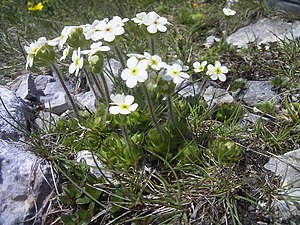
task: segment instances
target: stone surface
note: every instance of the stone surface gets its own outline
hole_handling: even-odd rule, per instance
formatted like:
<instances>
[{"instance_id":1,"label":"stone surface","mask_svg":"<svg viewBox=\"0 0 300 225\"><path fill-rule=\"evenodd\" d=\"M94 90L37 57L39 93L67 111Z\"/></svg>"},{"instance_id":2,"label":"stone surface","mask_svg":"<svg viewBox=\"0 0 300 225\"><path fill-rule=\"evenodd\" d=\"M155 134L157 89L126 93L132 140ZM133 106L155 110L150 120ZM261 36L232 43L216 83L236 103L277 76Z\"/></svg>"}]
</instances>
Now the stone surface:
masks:
<instances>
[{"instance_id":1,"label":"stone surface","mask_svg":"<svg viewBox=\"0 0 300 225\"><path fill-rule=\"evenodd\" d=\"M227 43L234 45L241 48L247 47L248 43L254 42L258 44L277 41L280 39L284 39L286 38L291 39L300 37L300 20L293 23L289 23L278 19L276 20L271 20L267 18L263 18L256 22L246 27L241 28L227 38Z\"/></svg>"},{"instance_id":2,"label":"stone surface","mask_svg":"<svg viewBox=\"0 0 300 225\"><path fill-rule=\"evenodd\" d=\"M108 172L104 170L104 167L96 155L93 155L90 151L86 150L81 150L83 151L78 152L75 158L77 162L83 162L90 166L90 173L95 175L98 178L104 175L106 179L107 178L110 178L111 176Z\"/></svg>"},{"instance_id":3,"label":"stone surface","mask_svg":"<svg viewBox=\"0 0 300 225\"><path fill-rule=\"evenodd\" d=\"M283 10L294 14L300 16L300 0L265 0L267 6L268 6L275 10Z\"/></svg>"},{"instance_id":4,"label":"stone surface","mask_svg":"<svg viewBox=\"0 0 300 225\"><path fill-rule=\"evenodd\" d=\"M264 167L269 170L273 172L277 175L281 177L282 177L284 185L288 185L291 187L296 187L300 188L300 149L292 151L286 153L282 156L278 156L278 158L272 157L269 161Z\"/></svg>"},{"instance_id":5,"label":"stone surface","mask_svg":"<svg viewBox=\"0 0 300 225\"><path fill-rule=\"evenodd\" d=\"M57 115L50 112L47 112L41 111L35 121L35 123L38 129L40 130L47 131L45 132L49 131L50 128L51 130L51 126L54 126L56 121L61 117Z\"/></svg>"},{"instance_id":6,"label":"stone surface","mask_svg":"<svg viewBox=\"0 0 300 225\"><path fill-rule=\"evenodd\" d=\"M71 106L64 91L62 87L58 81L54 80L54 82L51 82L47 83L46 87L43 92L44 92L44 96L40 96L40 100L44 105L45 110L53 113L59 115L71 108Z\"/></svg>"},{"instance_id":7,"label":"stone surface","mask_svg":"<svg viewBox=\"0 0 300 225\"><path fill-rule=\"evenodd\" d=\"M40 75L36 76L34 80L34 84L36 89L39 94L40 95L44 95L44 91L48 83L55 82L56 80L52 76L46 75Z\"/></svg>"},{"instance_id":8,"label":"stone surface","mask_svg":"<svg viewBox=\"0 0 300 225\"><path fill-rule=\"evenodd\" d=\"M75 98L81 107L81 108L85 108L85 107L89 109L90 111L95 112L97 108L96 107L96 103L97 101L95 96L92 91L89 91L84 93L80 93L76 95L75 94Z\"/></svg>"},{"instance_id":9,"label":"stone surface","mask_svg":"<svg viewBox=\"0 0 300 225\"><path fill-rule=\"evenodd\" d=\"M176 86L176 92L177 92L184 97L193 97L203 93L205 89L202 84L201 84L197 82L193 82L188 80L184 80L183 82Z\"/></svg>"},{"instance_id":10,"label":"stone surface","mask_svg":"<svg viewBox=\"0 0 300 225\"><path fill-rule=\"evenodd\" d=\"M8 139L17 140L23 136L22 129L26 128L27 123L26 121L26 117L24 111L26 107L24 103L16 96L16 94L5 87L0 87L0 98L1 96L0 103L0 139Z\"/></svg>"},{"instance_id":11,"label":"stone surface","mask_svg":"<svg viewBox=\"0 0 300 225\"><path fill-rule=\"evenodd\" d=\"M34 80L32 76L28 74L24 74L26 75L19 76L21 77L21 81L18 88L17 88L16 92L17 96L18 96L25 100L32 100L36 98L36 87L34 83Z\"/></svg>"},{"instance_id":12,"label":"stone surface","mask_svg":"<svg viewBox=\"0 0 300 225\"><path fill-rule=\"evenodd\" d=\"M41 217L41 211L40 210L43 205L46 198L52 190L51 184L53 183L49 165L43 160L35 155L27 149L27 147L17 143L7 142L3 140L0 140L0 218L0 225L10 225L23 224L27 225L38 224L42 224ZM24 220L28 221L23 223Z\"/></svg>"},{"instance_id":13,"label":"stone surface","mask_svg":"<svg viewBox=\"0 0 300 225\"><path fill-rule=\"evenodd\" d=\"M276 103L277 99L277 94L272 89L273 87L271 82L269 81L247 81L246 85L248 89L242 94L238 94L240 95L236 97L238 98L242 98L244 102L252 106L254 106L259 103L266 101L275 100Z\"/></svg>"},{"instance_id":14,"label":"stone surface","mask_svg":"<svg viewBox=\"0 0 300 225\"><path fill-rule=\"evenodd\" d=\"M224 89L216 88L212 86L209 86L205 91L203 96L205 100L210 106L219 105L225 103L232 103L234 100L232 96Z\"/></svg>"}]
</instances>

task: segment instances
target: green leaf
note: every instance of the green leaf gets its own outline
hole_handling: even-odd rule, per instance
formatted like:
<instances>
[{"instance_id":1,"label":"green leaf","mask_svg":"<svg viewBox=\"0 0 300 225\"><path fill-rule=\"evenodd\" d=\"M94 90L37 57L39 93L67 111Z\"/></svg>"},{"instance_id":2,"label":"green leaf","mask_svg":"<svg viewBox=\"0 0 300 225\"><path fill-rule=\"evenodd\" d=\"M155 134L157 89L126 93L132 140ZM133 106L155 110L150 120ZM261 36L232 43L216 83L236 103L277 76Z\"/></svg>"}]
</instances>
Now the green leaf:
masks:
<instances>
[{"instance_id":1,"label":"green leaf","mask_svg":"<svg viewBox=\"0 0 300 225\"><path fill-rule=\"evenodd\" d=\"M84 198L79 198L76 200L76 204L80 205L85 204L87 204L91 202L91 199L87 197L82 197Z\"/></svg>"}]
</instances>

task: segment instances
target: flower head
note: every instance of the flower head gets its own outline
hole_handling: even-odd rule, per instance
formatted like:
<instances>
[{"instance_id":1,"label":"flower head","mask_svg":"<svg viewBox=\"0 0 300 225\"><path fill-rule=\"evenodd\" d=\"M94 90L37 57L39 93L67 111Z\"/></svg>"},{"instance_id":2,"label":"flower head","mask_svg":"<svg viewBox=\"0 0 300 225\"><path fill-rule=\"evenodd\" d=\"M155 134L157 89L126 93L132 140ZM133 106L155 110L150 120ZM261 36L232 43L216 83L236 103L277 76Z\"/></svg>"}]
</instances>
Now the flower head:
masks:
<instances>
[{"instance_id":1,"label":"flower head","mask_svg":"<svg viewBox=\"0 0 300 225\"><path fill-rule=\"evenodd\" d=\"M121 78L126 81L126 83L127 87L132 88L137 85L137 82L144 82L148 77L148 73L146 70L148 66L148 64L147 60L143 60L139 61L136 57L132 57L127 60L127 68L124 69L121 74Z\"/></svg>"},{"instance_id":2,"label":"flower head","mask_svg":"<svg viewBox=\"0 0 300 225\"><path fill-rule=\"evenodd\" d=\"M79 72L79 71L83 66L83 59L80 54L81 54L80 50L80 46L76 52L74 49L72 56L72 61L74 61L70 64L69 69L69 73L72 74L75 72L75 76L77 76Z\"/></svg>"},{"instance_id":3,"label":"flower head","mask_svg":"<svg viewBox=\"0 0 300 225\"><path fill-rule=\"evenodd\" d=\"M163 79L168 81L173 80L174 83L177 84L181 83L184 79L184 78L188 78L190 77L187 73L183 72L183 70L182 66L176 63L171 66L168 65L167 68L167 74L162 77Z\"/></svg>"},{"instance_id":4,"label":"flower head","mask_svg":"<svg viewBox=\"0 0 300 225\"><path fill-rule=\"evenodd\" d=\"M166 63L162 62L161 56L160 58L158 55L152 55L146 52L144 52L144 56L147 61L148 59L148 63L151 68L155 70L160 70L161 68L165 68L167 66Z\"/></svg>"},{"instance_id":5,"label":"flower head","mask_svg":"<svg viewBox=\"0 0 300 225\"><path fill-rule=\"evenodd\" d=\"M166 25L170 24L167 20L166 18L160 16L155 12L153 11L146 14L145 12L141 12L135 15L137 16L131 19L132 20L139 25L145 24L147 27L148 32L152 34L157 33L157 31L164 32L168 31Z\"/></svg>"},{"instance_id":6,"label":"flower head","mask_svg":"<svg viewBox=\"0 0 300 225\"><path fill-rule=\"evenodd\" d=\"M102 46L102 42L101 41L91 44L90 48L92 49L88 50L84 50L80 53L85 54L93 55L99 51L102 52L111 50L110 49L110 47L108 46Z\"/></svg>"},{"instance_id":7,"label":"flower head","mask_svg":"<svg viewBox=\"0 0 300 225\"><path fill-rule=\"evenodd\" d=\"M116 95L111 95L111 100L114 102L109 104L113 105L109 108L109 112L112 114L121 114L125 115L129 114L137 109L138 105L137 103L133 103L134 101L134 97L130 95L118 94Z\"/></svg>"},{"instance_id":8,"label":"flower head","mask_svg":"<svg viewBox=\"0 0 300 225\"><path fill-rule=\"evenodd\" d=\"M26 70L28 67L32 67L34 58L37 54L40 49L44 46L45 46L47 42L45 37L41 37L36 41L30 44L29 46L25 46L24 48L27 54L28 54L27 57Z\"/></svg>"},{"instance_id":9,"label":"flower head","mask_svg":"<svg viewBox=\"0 0 300 225\"><path fill-rule=\"evenodd\" d=\"M202 63L201 61L201 65L199 62L194 62L193 64L194 70L197 74L197 72L201 72L204 71L206 64L207 66L207 61L203 61Z\"/></svg>"},{"instance_id":10,"label":"flower head","mask_svg":"<svg viewBox=\"0 0 300 225\"><path fill-rule=\"evenodd\" d=\"M128 20L127 18L123 19L117 16L116 16L111 20L110 21L106 18L100 21L99 22L95 27L96 30L91 37L93 39L91 40L97 41L101 39L102 39L108 42L112 42L115 38L115 36L117 36L122 35L125 31L123 27Z\"/></svg>"},{"instance_id":11,"label":"flower head","mask_svg":"<svg viewBox=\"0 0 300 225\"><path fill-rule=\"evenodd\" d=\"M226 80L226 75L224 74L228 73L228 70L226 66L221 66L221 63L218 61L216 61L214 66L211 64L208 65L207 68L208 69L207 74L212 80L216 80L218 79L223 82Z\"/></svg>"},{"instance_id":12,"label":"flower head","mask_svg":"<svg viewBox=\"0 0 300 225\"><path fill-rule=\"evenodd\" d=\"M134 23L135 23L139 25L143 24L143 20L146 15L147 15L146 12L141 12L135 15L137 16L131 19Z\"/></svg>"},{"instance_id":13,"label":"flower head","mask_svg":"<svg viewBox=\"0 0 300 225\"><path fill-rule=\"evenodd\" d=\"M67 47L63 50L63 54L61 58L60 59L61 61L67 59L65 58L69 55L70 51L70 47L68 44Z\"/></svg>"},{"instance_id":14,"label":"flower head","mask_svg":"<svg viewBox=\"0 0 300 225\"><path fill-rule=\"evenodd\" d=\"M223 8L223 13L227 16L232 16L236 14L236 11L229 8Z\"/></svg>"},{"instance_id":15,"label":"flower head","mask_svg":"<svg viewBox=\"0 0 300 225\"><path fill-rule=\"evenodd\" d=\"M29 0L27 4L28 6L28 10L31 11L41 11L44 7L44 6L40 1L38 4L34 4L30 1Z\"/></svg>"},{"instance_id":16,"label":"flower head","mask_svg":"<svg viewBox=\"0 0 300 225\"><path fill-rule=\"evenodd\" d=\"M57 45L59 50L60 50L64 47L63 46L66 42L69 36L70 35L75 31L75 27L73 26L65 26L62 31L60 36L49 41L48 44L51 46L55 46Z\"/></svg>"}]
</instances>

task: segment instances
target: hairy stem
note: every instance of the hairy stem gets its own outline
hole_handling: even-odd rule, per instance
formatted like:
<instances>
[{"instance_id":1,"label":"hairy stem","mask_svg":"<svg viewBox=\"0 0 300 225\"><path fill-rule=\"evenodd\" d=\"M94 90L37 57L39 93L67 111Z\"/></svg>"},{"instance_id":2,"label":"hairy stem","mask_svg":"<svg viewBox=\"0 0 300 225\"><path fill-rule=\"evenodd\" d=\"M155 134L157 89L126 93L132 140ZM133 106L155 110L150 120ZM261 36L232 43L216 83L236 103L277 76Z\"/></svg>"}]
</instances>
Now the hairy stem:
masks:
<instances>
[{"instance_id":1,"label":"hairy stem","mask_svg":"<svg viewBox=\"0 0 300 225\"><path fill-rule=\"evenodd\" d=\"M118 46L115 46L114 49L119 60L122 66L122 69L126 68L126 63L120 50Z\"/></svg>"},{"instance_id":2,"label":"hairy stem","mask_svg":"<svg viewBox=\"0 0 300 225\"><path fill-rule=\"evenodd\" d=\"M67 96L67 97L69 100L74 111L76 117L79 121L80 116L76 105L72 97L63 80L63 78L56 64L54 62L50 67L52 68L50 69L54 71L62 86Z\"/></svg>"},{"instance_id":3,"label":"hairy stem","mask_svg":"<svg viewBox=\"0 0 300 225\"><path fill-rule=\"evenodd\" d=\"M131 146L130 142L131 144L127 130L127 128L126 124L121 124L121 128L122 134L125 140L126 147L132 158L133 160L133 156L130 146Z\"/></svg>"},{"instance_id":4,"label":"hairy stem","mask_svg":"<svg viewBox=\"0 0 300 225\"><path fill-rule=\"evenodd\" d=\"M147 87L145 83L142 84L143 89L146 99L146 101L150 115L153 123L158 132L161 133L161 131L157 121L156 114L155 116L153 105L151 100L150 97Z\"/></svg>"},{"instance_id":5,"label":"hairy stem","mask_svg":"<svg viewBox=\"0 0 300 225\"><path fill-rule=\"evenodd\" d=\"M154 37L150 36L149 43L152 56L153 55L157 54L156 53L156 50L155 41Z\"/></svg>"},{"instance_id":6,"label":"hairy stem","mask_svg":"<svg viewBox=\"0 0 300 225\"><path fill-rule=\"evenodd\" d=\"M88 83L89 86L95 96L98 101L100 101L100 100L102 96L101 92L97 93L95 89L93 80L91 80L91 79L90 75L91 76L86 69L83 69L86 75L86 76Z\"/></svg>"},{"instance_id":7,"label":"hairy stem","mask_svg":"<svg viewBox=\"0 0 300 225\"><path fill-rule=\"evenodd\" d=\"M168 114L172 125L175 126L175 121L173 111L172 99L171 95L169 95L167 96L167 100Z\"/></svg>"},{"instance_id":8,"label":"hairy stem","mask_svg":"<svg viewBox=\"0 0 300 225\"><path fill-rule=\"evenodd\" d=\"M109 105L110 100L109 89L107 83L107 81L103 72L100 72L100 77L104 88L104 92L106 100L107 105Z\"/></svg>"}]
</instances>

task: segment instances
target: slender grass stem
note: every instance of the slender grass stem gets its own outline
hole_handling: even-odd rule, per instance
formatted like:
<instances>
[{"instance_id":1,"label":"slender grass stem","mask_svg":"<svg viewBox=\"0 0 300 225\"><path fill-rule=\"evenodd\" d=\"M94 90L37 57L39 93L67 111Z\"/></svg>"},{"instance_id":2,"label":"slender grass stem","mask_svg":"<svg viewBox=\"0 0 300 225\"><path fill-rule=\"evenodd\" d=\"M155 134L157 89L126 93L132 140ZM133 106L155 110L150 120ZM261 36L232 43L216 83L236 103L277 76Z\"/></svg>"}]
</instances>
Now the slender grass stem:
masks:
<instances>
[{"instance_id":1,"label":"slender grass stem","mask_svg":"<svg viewBox=\"0 0 300 225\"><path fill-rule=\"evenodd\" d=\"M152 56L153 55L157 54L156 53L156 51L155 38L152 36L150 36L149 41L150 48Z\"/></svg>"},{"instance_id":2,"label":"slender grass stem","mask_svg":"<svg viewBox=\"0 0 300 225\"><path fill-rule=\"evenodd\" d=\"M157 121L156 114L155 116L153 105L151 100L150 95L148 91L147 87L145 83L142 83L143 90L146 98L146 101L150 115L153 123L158 132L161 134L161 130Z\"/></svg>"},{"instance_id":3,"label":"slender grass stem","mask_svg":"<svg viewBox=\"0 0 300 225\"><path fill-rule=\"evenodd\" d=\"M133 155L130 147L131 145L130 139L127 131L127 125L125 124L121 124L121 128L122 134L125 140L126 147L132 158L133 160Z\"/></svg>"},{"instance_id":4,"label":"slender grass stem","mask_svg":"<svg viewBox=\"0 0 300 225\"><path fill-rule=\"evenodd\" d=\"M122 69L126 68L126 63L120 50L118 46L114 46L114 50L122 66Z\"/></svg>"},{"instance_id":5,"label":"slender grass stem","mask_svg":"<svg viewBox=\"0 0 300 225\"><path fill-rule=\"evenodd\" d=\"M68 99L70 102L75 114L76 117L79 121L80 117L79 112L77 107L72 97L63 80L63 78L56 64L57 63L53 63L50 67L52 68L50 69L54 71L62 86L66 94Z\"/></svg>"},{"instance_id":6,"label":"slender grass stem","mask_svg":"<svg viewBox=\"0 0 300 225\"><path fill-rule=\"evenodd\" d=\"M168 114L172 125L175 126L175 121L173 111L173 107L172 103L173 104L171 95L169 95L167 96L167 100Z\"/></svg>"},{"instance_id":7,"label":"slender grass stem","mask_svg":"<svg viewBox=\"0 0 300 225\"><path fill-rule=\"evenodd\" d=\"M91 80L91 76L90 75L86 69L83 69L84 73L85 72L88 83L88 84L90 88L94 94L97 100L100 101L102 96L101 91L100 93L97 93L94 86L94 82ZM99 96L100 94L101 96Z\"/></svg>"},{"instance_id":8,"label":"slender grass stem","mask_svg":"<svg viewBox=\"0 0 300 225\"><path fill-rule=\"evenodd\" d=\"M102 70L100 73L100 77L104 88L104 92L107 104L108 105L109 105L110 99L109 89L107 83L107 81L103 72Z\"/></svg>"}]
</instances>

